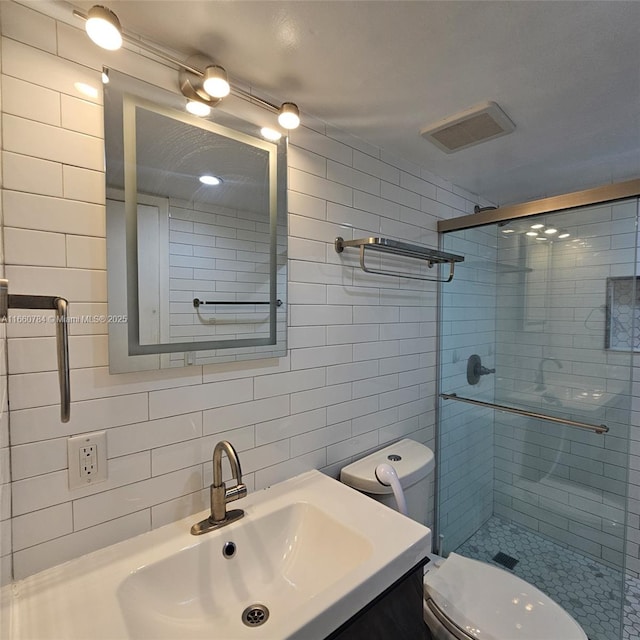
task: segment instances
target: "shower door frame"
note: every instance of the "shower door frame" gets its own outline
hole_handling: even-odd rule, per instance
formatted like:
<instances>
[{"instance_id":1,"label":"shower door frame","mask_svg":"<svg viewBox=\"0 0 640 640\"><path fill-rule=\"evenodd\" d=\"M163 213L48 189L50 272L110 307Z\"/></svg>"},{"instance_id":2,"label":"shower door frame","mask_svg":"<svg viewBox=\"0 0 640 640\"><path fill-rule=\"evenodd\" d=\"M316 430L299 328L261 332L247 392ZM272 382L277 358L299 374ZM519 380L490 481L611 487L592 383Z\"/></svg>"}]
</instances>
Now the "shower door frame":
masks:
<instances>
[{"instance_id":1,"label":"shower door frame","mask_svg":"<svg viewBox=\"0 0 640 640\"><path fill-rule=\"evenodd\" d=\"M451 219L438 221L437 230L439 234L446 232L468 229L476 227L540 214L551 213L598 204L602 204L633 197L640 197L640 178L619 183L606 185L589 189L497 208Z\"/></svg>"},{"instance_id":2,"label":"shower door frame","mask_svg":"<svg viewBox=\"0 0 640 640\"><path fill-rule=\"evenodd\" d=\"M445 233L473 228L543 214L549 214L599 204L605 204L630 198L640 198L640 178L617 183L604 185L598 187L486 210L476 213L445 220L438 221L437 225L439 250L443 250L443 239ZM440 451L441 389L440 375L442 339L441 330L437 331L436 369L438 373L436 380L436 400L435 405L436 421L435 444L436 452ZM440 480L439 474L434 473L434 524L433 528L434 552L441 554L440 508L439 503ZM437 326L442 327L442 284L437 289Z\"/></svg>"}]
</instances>

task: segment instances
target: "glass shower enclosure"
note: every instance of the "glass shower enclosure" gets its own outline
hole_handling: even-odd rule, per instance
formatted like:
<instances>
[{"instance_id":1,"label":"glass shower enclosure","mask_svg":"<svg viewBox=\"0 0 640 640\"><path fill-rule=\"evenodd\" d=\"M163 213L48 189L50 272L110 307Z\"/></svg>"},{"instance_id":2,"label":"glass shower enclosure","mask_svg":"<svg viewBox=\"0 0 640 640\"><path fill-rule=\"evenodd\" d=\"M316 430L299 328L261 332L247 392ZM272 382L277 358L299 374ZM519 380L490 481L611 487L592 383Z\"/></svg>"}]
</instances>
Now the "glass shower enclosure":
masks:
<instances>
[{"instance_id":1,"label":"glass shower enclosure","mask_svg":"<svg viewBox=\"0 0 640 640\"><path fill-rule=\"evenodd\" d=\"M590 638L610 640L622 638L629 444L632 404L632 357L640 348L640 326L638 314L637 238L638 198L627 199L509 219L441 233L441 249L464 256L453 281L440 289L439 407L436 536L438 553L445 556L453 551L508 569L547 593L576 618Z\"/></svg>"}]
</instances>

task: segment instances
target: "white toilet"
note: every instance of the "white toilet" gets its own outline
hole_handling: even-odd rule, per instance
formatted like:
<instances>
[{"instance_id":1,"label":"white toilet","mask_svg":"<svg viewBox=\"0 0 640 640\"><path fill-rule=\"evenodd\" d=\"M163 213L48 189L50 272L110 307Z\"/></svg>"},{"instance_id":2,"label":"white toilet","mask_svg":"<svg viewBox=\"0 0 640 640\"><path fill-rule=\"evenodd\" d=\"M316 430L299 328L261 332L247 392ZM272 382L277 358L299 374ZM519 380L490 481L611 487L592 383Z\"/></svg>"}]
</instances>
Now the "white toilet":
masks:
<instances>
[{"instance_id":1,"label":"white toilet","mask_svg":"<svg viewBox=\"0 0 640 640\"><path fill-rule=\"evenodd\" d=\"M436 640L587 640L587 636L577 622L559 605L535 587L506 571L482 562L452 553L445 559L433 555L425 569L424 588L424 619ZM383 485L377 478L375 471L380 463L390 464L396 471L400 486L395 489L404 493L408 517L426 524L429 474L435 467L434 454L428 447L411 440L406 439L378 451L343 468L340 475L342 482L393 508L398 506L391 487Z\"/></svg>"}]
</instances>

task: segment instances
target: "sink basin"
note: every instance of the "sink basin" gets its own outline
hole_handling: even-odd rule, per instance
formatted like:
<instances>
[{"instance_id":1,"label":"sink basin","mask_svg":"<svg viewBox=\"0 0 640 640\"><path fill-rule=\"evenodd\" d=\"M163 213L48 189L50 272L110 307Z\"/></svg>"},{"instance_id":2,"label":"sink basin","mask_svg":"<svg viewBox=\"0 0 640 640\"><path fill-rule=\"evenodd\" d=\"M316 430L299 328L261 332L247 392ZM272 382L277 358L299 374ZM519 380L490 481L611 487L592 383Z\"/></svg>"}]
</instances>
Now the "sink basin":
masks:
<instances>
[{"instance_id":1,"label":"sink basin","mask_svg":"<svg viewBox=\"0 0 640 640\"><path fill-rule=\"evenodd\" d=\"M198 537L189 533L192 524L208 515L203 512L47 570L2 589L5 640L29 639L102 640L124 638L167 639L205 637L211 640L259 639L264 640L303 640L325 638L412 569L423 563L430 549L430 530L317 471L308 472L237 501L246 514L241 520Z\"/></svg>"},{"instance_id":2,"label":"sink basin","mask_svg":"<svg viewBox=\"0 0 640 640\"><path fill-rule=\"evenodd\" d=\"M118 598L127 623L135 637L151 634L157 638L177 638L186 629L208 635L215 625L217 638L243 636L242 612L249 606L259 604L267 607L270 619L285 618L309 600L331 587L373 554L373 546L365 537L309 503L298 502L255 519L247 519L244 524L142 568L127 577L118 590ZM227 543L228 553L233 557L225 557L222 546ZM259 625L262 620L255 620L251 626Z\"/></svg>"}]
</instances>

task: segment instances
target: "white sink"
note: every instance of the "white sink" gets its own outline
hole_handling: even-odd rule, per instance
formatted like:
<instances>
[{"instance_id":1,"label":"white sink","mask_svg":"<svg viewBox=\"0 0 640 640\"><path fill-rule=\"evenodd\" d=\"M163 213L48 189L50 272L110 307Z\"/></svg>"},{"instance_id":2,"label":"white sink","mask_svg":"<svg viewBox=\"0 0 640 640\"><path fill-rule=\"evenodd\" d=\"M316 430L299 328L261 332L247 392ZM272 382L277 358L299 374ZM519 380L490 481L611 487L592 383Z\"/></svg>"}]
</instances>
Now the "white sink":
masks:
<instances>
[{"instance_id":1,"label":"white sink","mask_svg":"<svg viewBox=\"0 0 640 640\"><path fill-rule=\"evenodd\" d=\"M127 623L136 637L152 632L155 638L176 638L179 631L185 628L209 635L212 628L216 629L216 637L225 638L242 633L241 614L246 607L255 604L267 605L271 620L284 618L343 578L373 554L373 546L364 536L342 524L327 513L308 503L298 502L257 518L247 518L241 525L144 567L128 576L118 590L118 598ZM223 555L223 543L231 541L236 551L231 559Z\"/></svg>"},{"instance_id":2,"label":"white sink","mask_svg":"<svg viewBox=\"0 0 640 640\"><path fill-rule=\"evenodd\" d=\"M246 511L244 518L218 530L196 537L189 534L190 526L208 514L199 514L27 578L3 590L10 617L10 639L58 639L175 638L204 637L214 640L254 638L278 640L324 638L425 558L430 549L430 530L315 470L274 486L252 494L236 503ZM246 625L242 620L244 610L260 604L268 608L268 617L259 628ZM229 541L236 548L232 557L226 557L222 550Z\"/></svg>"}]
</instances>

